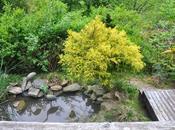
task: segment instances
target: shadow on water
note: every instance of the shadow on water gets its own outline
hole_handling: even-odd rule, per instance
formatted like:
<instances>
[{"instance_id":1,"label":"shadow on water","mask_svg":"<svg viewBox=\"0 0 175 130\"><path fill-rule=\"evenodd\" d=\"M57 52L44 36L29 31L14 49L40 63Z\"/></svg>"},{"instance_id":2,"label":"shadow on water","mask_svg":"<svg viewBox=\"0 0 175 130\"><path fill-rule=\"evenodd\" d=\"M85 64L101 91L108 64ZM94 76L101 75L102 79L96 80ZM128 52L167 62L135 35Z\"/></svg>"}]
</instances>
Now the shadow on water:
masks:
<instances>
[{"instance_id":1,"label":"shadow on water","mask_svg":"<svg viewBox=\"0 0 175 130\"><path fill-rule=\"evenodd\" d=\"M26 104L26 106L24 110L20 111L17 110L14 106L12 101L7 103L3 105L3 107L6 113L8 113L10 120L14 121L18 121L37 122L87 122L88 120L93 114L98 112L100 108L100 106L96 104L93 104L91 100L90 100L84 95L80 93L76 93L78 94L65 94L58 97L57 98L57 99L53 101L49 101L43 98L41 99L26 98L22 97L18 97L15 101L24 100ZM73 111L75 113L75 117L74 118L70 117L70 113Z\"/></svg>"}]
</instances>

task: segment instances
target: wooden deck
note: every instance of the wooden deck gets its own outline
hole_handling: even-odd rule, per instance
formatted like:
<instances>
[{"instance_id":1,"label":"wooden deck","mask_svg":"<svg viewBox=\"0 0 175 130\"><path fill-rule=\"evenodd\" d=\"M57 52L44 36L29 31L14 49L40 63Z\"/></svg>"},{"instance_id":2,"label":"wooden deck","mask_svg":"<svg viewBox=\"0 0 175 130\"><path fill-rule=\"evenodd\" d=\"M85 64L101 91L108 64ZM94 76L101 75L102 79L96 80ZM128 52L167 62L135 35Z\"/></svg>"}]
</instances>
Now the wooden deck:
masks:
<instances>
[{"instance_id":1,"label":"wooden deck","mask_svg":"<svg viewBox=\"0 0 175 130\"><path fill-rule=\"evenodd\" d=\"M152 120L157 121L175 121L175 90L162 90L156 89L158 90L144 90L142 93L142 99L148 111L148 114L151 116Z\"/></svg>"}]
</instances>

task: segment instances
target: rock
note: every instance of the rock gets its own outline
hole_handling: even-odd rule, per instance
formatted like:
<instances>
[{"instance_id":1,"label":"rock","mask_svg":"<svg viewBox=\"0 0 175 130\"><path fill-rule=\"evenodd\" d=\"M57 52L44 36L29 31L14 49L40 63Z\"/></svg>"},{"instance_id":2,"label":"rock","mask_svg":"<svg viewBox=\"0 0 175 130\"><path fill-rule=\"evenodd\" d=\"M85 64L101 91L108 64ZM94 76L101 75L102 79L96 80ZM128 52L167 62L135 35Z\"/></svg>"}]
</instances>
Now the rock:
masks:
<instances>
[{"instance_id":1,"label":"rock","mask_svg":"<svg viewBox=\"0 0 175 130\"><path fill-rule=\"evenodd\" d=\"M68 85L69 81L67 80L63 80L61 84L62 87L64 87Z\"/></svg>"},{"instance_id":2,"label":"rock","mask_svg":"<svg viewBox=\"0 0 175 130\"><path fill-rule=\"evenodd\" d=\"M97 97L98 96L103 96L105 94L105 90L100 86L97 87L93 90Z\"/></svg>"},{"instance_id":3,"label":"rock","mask_svg":"<svg viewBox=\"0 0 175 130\"><path fill-rule=\"evenodd\" d=\"M62 86L58 85L54 85L53 87L52 85L50 89L53 91L58 91L62 89Z\"/></svg>"},{"instance_id":4,"label":"rock","mask_svg":"<svg viewBox=\"0 0 175 130\"><path fill-rule=\"evenodd\" d=\"M116 91L114 95L117 100L120 100L120 96L118 91Z\"/></svg>"},{"instance_id":5,"label":"rock","mask_svg":"<svg viewBox=\"0 0 175 130\"><path fill-rule=\"evenodd\" d=\"M15 101L13 104L13 105L16 109L17 111L21 111L25 109L26 107L26 102L23 100L19 100L21 101Z\"/></svg>"},{"instance_id":6,"label":"rock","mask_svg":"<svg viewBox=\"0 0 175 130\"><path fill-rule=\"evenodd\" d=\"M93 91L93 89L97 86L95 85L92 86L91 85L87 86L86 94L87 92L87 94L91 94Z\"/></svg>"},{"instance_id":7,"label":"rock","mask_svg":"<svg viewBox=\"0 0 175 130\"><path fill-rule=\"evenodd\" d=\"M30 81L36 76L36 72L32 72L28 74L26 78L28 80L26 81Z\"/></svg>"},{"instance_id":8,"label":"rock","mask_svg":"<svg viewBox=\"0 0 175 130\"><path fill-rule=\"evenodd\" d=\"M33 88L33 87L28 90L28 95L32 97L38 97L40 90L41 89Z\"/></svg>"},{"instance_id":9,"label":"rock","mask_svg":"<svg viewBox=\"0 0 175 130\"><path fill-rule=\"evenodd\" d=\"M113 99L113 97L112 93L107 93L103 95L103 99Z\"/></svg>"},{"instance_id":10,"label":"rock","mask_svg":"<svg viewBox=\"0 0 175 130\"><path fill-rule=\"evenodd\" d=\"M74 84L67 86L63 88L63 92L71 92L80 91L81 90L81 86L77 83L74 83Z\"/></svg>"},{"instance_id":11,"label":"rock","mask_svg":"<svg viewBox=\"0 0 175 130\"><path fill-rule=\"evenodd\" d=\"M22 85L21 84L22 91L25 91L26 89L27 82L27 78L23 78Z\"/></svg>"},{"instance_id":12,"label":"rock","mask_svg":"<svg viewBox=\"0 0 175 130\"><path fill-rule=\"evenodd\" d=\"M32 87L32 84L30 80L28 83L27 81L27 84L25 88L25 90L27 90Z\"/></svg>"},{"instance_id":13,"label":"rock","mask_svg":"<svg viewBox=\"0 0 175 130\"><path fill-rule=\"evenodd\" d=\"M52 93L56 96L60 96L63 92L64 91L55 91Z\"/></svg>"},{"instance_id":14,"label":"rock","mask_svg":"<svg viewBox=\"0 0 175 130\"><path fill-rule=\"evenodd\" d=\"M102 97L98 97L100 98L97 98L98 103L99 102L103 102L103 98Z\"/></svg>"},{"instance_id":15,"label":"rock","mask_svg":"<svg viewBox=\"0 0 175 130\"><path fill-rule=\"evenodd\" d=\"M49 100L56 100L56 96L54 95L52 95L48 94L47 96L46 94L46 99Z\"/></svg>"},{"instance_id":16,"label":"rock","mask_svg":"<svg viewBox=\"0 0 175 130\"><path fill-rule=\"evenodd\" d=\"M47 86L47 84L45 80L39 79L35 79L37 80L34 80L32 84L34 88L40 89L42 86Z\"/></svg>"},{"instance_id":17,"label":"rock","mask_svg":"<svg viewBox=\"0 0 175 130\"><path fill-rule=\"evenodd\" d=\"M14 87L19 85L17 84L19 83L10 83L10 86Z\"/></svg>"},{"instance_id":18,"label":"rock","mask_svg":"<svg viewBox=\"0 0 175 130\"><path fill-rule=\"evenodd\" d=\"M95 101L97 97L96 97L95 93L92 93L90 98L94 101Z\"/></svg>"},{"instance_id":19,"label":"rock","mask_svg":"<svg viewBox=\"0 0 175 130\"><path fill-rule=\"evenodd\" d=\"M75 110L74 112L72 109L69 115L70 118L75 118L76 116Z\"/></svg>"},{"instance_id":20,"label":"rock","mask_svg":"<svg viewBox=\"0 0 175 130\"><path fill-rule=\"evenodd\" d=\"M22 92L22 91L21 87L10 87L8 90L9 93L17 95L17 94L21 94Z\"/></svg>"},{"instance_id":21,"label":"rock","mask_svg":"<svg viewBox=\"0 0 175 130\"><path fill-rule=\"evenodd\" d=\"M41 90L38 95L38 98L40 98L44 96L44 94Z\"/></svg>"}]
</instances>

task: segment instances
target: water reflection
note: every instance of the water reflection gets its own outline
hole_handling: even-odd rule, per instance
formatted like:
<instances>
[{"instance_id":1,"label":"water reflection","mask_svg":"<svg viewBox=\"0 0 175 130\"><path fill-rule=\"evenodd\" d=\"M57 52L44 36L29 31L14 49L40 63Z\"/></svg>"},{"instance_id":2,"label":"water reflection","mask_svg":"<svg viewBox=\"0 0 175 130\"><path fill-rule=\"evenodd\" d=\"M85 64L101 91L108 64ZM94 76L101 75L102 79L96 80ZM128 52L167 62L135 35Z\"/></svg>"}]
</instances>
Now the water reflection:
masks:
<instances>
[{"instance_id":1,"label":"water reflection","mask_svg":"<svg viewBox=\"0 0 175 130\"><path fill-rule=\"evenodd\" d=\"M54 101L48 101L44 99L40 99L24 98L26 99L23 98L27 104L26 109L25 109L22 111L17 111L14 107L12 102L10 102L7 104L6 105L7 111L10 115L10 119L14 121L18 121L39 122L75 122L73 121L80 122L84 122L88 121L88 119L93 113L98 111L99 109L100 108L96 105L91 103L91 102L88 98L81 94L72 95L68 94L70 95L64 95L60 96ZM71 119L69 116L69 115L71 111L74 111L76 116L76 118L75 119Z\"/></svg>"}]
</instances>

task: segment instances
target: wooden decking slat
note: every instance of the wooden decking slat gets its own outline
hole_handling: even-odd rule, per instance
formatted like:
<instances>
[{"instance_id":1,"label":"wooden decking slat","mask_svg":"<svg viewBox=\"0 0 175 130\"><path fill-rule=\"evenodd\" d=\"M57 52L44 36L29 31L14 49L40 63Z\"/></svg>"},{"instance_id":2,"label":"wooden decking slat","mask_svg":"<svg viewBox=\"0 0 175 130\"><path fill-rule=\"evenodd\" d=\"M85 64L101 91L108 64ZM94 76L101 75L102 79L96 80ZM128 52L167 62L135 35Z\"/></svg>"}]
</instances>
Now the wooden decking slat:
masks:
<instances>
[{"instance_id":1,"label":"wooden decking slat","mask_svg":"<svg viewBox=\"0 0 175 130\"><path fill-rule=\"evenodd\" d=\"M148 101L144 103L146 103L146 107L149 108L149 112L152 112L149 114L153 114L155 115L151 117L153 117L156 118L152 120L165 121L175 121L175 90L144 90L142 94L143 95L145 95L142 97L147 99L143 101Z\"/></svg>"},{"instance_id":2,"label":"wooden decking slat","mask_svg":"<svg viewBox=\"0 0 175 130\"><path fill-rule=\"evenodd\" d=\"M170 105L168 100L164 100L167 99L167 94L166 96L165 91L161 91L157 93L159 96L161 101L160 102L162 101L163 106L164 104L164 108L166 112L166 113L171 121L175 120L174 119L172 115L174 114L173 109L172 111L171 105Z\"/></svg>"},{"instance_id":3,"label":"wooden decking slat","mask_svg":"<svg viewBox=\"0 0 175 130\"><path fill-rule=\"evenodd\" d=\"M156 105L152 97L149 92L145 92L147 91L143 92L145 93L147 100L148 98L149 103L152 108L152 110L155 114L158 119L158 116L159 115L161 115L161 112L156 110L158 109L157 103ZM165 119L161 116L160 118L159 116L160 119L158 120L163 120ZM146 105L148 105L147 103ZM154 108L154 109L153 110L153 108ZM152 112L152 114L153 114L153 113Z\"/></svg>"},{"instance_id":4,"label":"wooden decking slat","mask_svg":"<svg viewBox=\"0 0 175 130\"><path fill-rule=\"evenodd\" d=\"M162 115L165 120L169 120L169 118L167 114L166 113L166 109L164 109L164 105L162 103L159 99L159 97L155 91L153 91L151 92L152 96L153 100L154 98L154 102L158 107L157 111L160 111L161 113L162 114L158 115L160 119L160 115L161 117Z\"/></svg>"}]
</instances>

